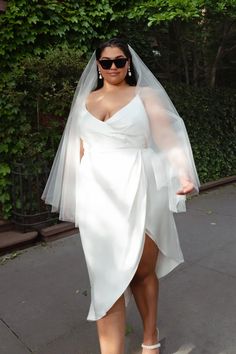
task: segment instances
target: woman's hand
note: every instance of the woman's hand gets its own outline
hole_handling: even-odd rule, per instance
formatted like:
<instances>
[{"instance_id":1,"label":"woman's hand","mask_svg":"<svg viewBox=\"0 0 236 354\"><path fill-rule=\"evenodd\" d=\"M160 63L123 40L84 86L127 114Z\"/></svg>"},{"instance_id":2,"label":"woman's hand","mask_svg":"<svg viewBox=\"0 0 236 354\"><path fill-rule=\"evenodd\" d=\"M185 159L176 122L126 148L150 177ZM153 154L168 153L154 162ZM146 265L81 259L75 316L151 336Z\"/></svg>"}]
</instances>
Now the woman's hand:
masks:
<instances>
[{"instance_id":1,"label":"woman's hand","mask_svg":"<svg viewBox=\"0 0 236 354\"><path fill-rule=\"evenodd\" d=\"M181 179L181 187L182 185L181 189L176 192L177 195L185 195L193 191L194 190L194 186L192 182L190 180L186 179Z\"/></svg>"}]
</instances>

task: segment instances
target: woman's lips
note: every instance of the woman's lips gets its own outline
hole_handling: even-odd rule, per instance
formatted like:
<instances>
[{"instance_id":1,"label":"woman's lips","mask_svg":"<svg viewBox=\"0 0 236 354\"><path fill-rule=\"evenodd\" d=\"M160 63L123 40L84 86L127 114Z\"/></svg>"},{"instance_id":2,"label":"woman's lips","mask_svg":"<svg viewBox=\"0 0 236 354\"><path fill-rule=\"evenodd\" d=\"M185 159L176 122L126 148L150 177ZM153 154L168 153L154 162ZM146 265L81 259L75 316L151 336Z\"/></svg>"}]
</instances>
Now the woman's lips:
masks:
<instances>
[{"instance_id":1,"label":"woman's lips","mask_svg":"<svg viewBox=\"0 0 236 354\"><path fill-rule=\"evenodd\" d=\"M119 72L110 72L109 75L112 76L118 76L119 74Z\"/></svg>"}]
</instances>

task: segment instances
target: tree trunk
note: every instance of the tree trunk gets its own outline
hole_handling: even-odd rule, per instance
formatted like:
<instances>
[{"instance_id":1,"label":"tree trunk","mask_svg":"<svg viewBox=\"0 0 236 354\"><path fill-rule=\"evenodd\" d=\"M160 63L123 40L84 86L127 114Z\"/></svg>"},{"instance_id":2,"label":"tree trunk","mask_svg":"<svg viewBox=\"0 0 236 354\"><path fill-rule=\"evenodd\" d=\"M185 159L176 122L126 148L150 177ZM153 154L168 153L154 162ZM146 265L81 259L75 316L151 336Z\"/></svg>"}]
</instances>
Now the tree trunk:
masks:
<instances>
[{"instance_id":1,"label":"tree trunk","mask_svg":"<svg viewBox=\"0 0 236 354\"><path fill-rule=\"evenodd\" d=\"M223 50L223 45L220 45L218 48L216 56L214 62L212 66L210 80L210 87L213 88L215 87L216 78L216 74L218 66L218 65L222 56Z\"/></svg>"},{"instance_id":2,"label":"tree trunk","mask_svg":"<svg viewBox=\"0 0 236 354\"><path fill-rule=\"evenodd\" d=\"M186 49L184 45L182 40L180 38L180 45L182 57L183 62L184 66L185 82L188 86L190 84L189 73L189 67L186 53Z\"/></svg>"},{"instance_id":3,"label":"tree trunk","mask_svg":"<svg viewBox=\"0 0 236 354\"><path fill-rule=\"evenodd\" d=\"M225 51L224 50L225 43L227 39L229 33L233 23L232 22L230 23L224 23L224 29L221 41L218 47L214 62L213 63L211 70L210 77L210 87L215 87L216 80L216 76L217 70L219 66L220 61Z\"/></svg>"}]
</instances>

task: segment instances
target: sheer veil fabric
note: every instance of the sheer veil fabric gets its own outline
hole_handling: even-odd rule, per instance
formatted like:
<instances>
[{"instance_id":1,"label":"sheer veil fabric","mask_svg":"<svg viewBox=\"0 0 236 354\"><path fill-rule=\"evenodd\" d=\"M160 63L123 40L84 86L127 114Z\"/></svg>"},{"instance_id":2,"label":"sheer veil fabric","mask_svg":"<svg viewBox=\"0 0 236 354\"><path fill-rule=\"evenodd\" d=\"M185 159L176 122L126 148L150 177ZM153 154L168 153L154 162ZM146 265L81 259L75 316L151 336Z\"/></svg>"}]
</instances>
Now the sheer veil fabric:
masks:
<instances>
[{"instance_id":1,"label":"sheer veil fabric","mask_svg":"<svg viewBox=\"0 0 236 354\"><path fill-rule=\"evenodd\" d=\"M181 179L186 178L194 184L196 194L198 192L200 184L196 170L191 148L183 120L179 115L163 87L143 62L134 50L129 46L135 71L137 77L136 94L140 96L146 109L149 120L150 134L148 145L154 152L151 157L157 188L168 187L169 210L173 212L178 212L185 211L185 203L186 197L175 194L181 185ZM95 52L94 52L83 73L76 88L69 115L51 170L48 180L42 195L42 199L48 204L52 206L52 212L59 212L59 219L72 222L76 224L76 191L80 182L79 180L80 158L80 138L79 123L83 106L88 95L96 87L97 81L97 68Z\"/></svg>"}]
</instances>

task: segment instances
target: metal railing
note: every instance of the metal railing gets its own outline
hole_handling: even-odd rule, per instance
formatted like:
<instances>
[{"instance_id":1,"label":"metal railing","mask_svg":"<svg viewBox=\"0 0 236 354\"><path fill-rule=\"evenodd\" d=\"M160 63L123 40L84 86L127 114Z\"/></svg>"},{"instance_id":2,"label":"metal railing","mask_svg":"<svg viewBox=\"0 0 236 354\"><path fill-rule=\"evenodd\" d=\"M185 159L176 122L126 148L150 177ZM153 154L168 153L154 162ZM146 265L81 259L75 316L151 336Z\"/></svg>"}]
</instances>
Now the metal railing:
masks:
<instances>
[{"instance_id":1,"label":"metal railing","mask_svg":"<svg viewBox=\"0 0 236 354\"><path fill-rule=\"evenodd\" d=\"M40 229L58 222L58 213L51 213L51 206L46 205L41 199L41 196L47 180L49 172L48 166L42 162L37 163L27 162L21 163L14 163L12 167L12 200L13 204L12 217L12 222L19 228L24 231L35 229Z\"/></svg>"}]
</instances>

